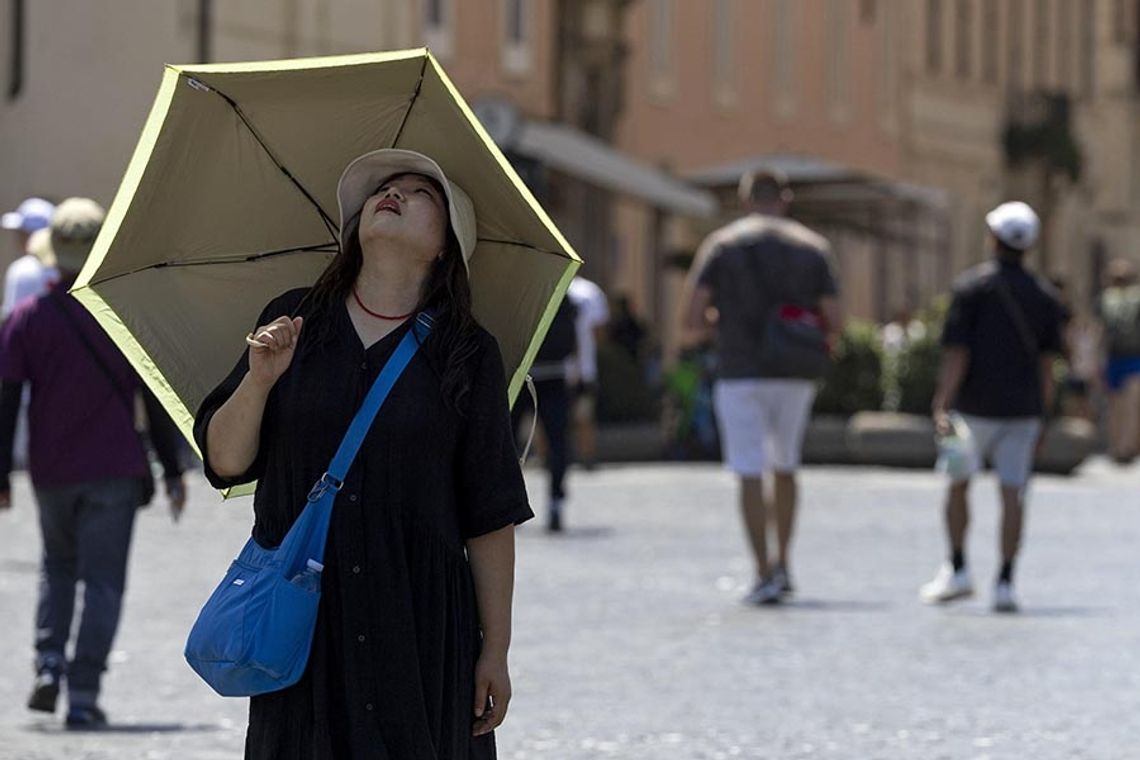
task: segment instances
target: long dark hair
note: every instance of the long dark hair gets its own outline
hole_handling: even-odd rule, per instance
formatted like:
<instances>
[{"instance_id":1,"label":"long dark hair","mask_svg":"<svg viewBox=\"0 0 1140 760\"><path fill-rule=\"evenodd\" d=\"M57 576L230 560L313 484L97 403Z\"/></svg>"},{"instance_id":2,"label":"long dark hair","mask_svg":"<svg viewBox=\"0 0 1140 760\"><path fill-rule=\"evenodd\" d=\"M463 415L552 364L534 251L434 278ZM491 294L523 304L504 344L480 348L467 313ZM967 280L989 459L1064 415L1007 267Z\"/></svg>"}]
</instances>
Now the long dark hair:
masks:
<instances>
[{"instance_id":1,"label":"long dark hair","mask_svg":"<svg viewBox=\"0 0 1140 760\"><path fill-rule=\"evenodd\" d=\"M433 330L423 348L430 365L440 378L441 392L447 404L458 413L465 414L465 399L471 389L471 370L468 364L478 348L476 333L477 324L472 314L472 300L467 271L457 237L449 224L443 253L434 260L423 285L416 311L431 310L435 320ZM347 299L362 269L363 253L359 238L360 210L346 221L342 247L305 299L309 313L330 314ZM310 336L310 346L325 344L334 337L332 319L318 319ZM429 177L438 190L446 205L446 196L437 182Z\"/></svg>"}]
</instances>

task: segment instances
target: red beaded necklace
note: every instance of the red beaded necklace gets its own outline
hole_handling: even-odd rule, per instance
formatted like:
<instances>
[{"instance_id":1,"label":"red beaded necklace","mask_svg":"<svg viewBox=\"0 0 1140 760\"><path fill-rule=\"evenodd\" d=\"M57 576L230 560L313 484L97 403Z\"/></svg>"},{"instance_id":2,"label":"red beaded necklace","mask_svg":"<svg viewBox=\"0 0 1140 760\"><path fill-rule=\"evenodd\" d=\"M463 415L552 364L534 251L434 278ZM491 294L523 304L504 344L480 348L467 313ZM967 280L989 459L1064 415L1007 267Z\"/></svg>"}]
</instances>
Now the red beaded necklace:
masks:
<instances>
[{"instance_id":1,"label":"red beaded necklace","mask_svg":"<svg viewBox=\"0 0 1140 760\"><path fill-rule=\"evenodd\" d=\"M415 311L403 315L391 316L382 314L371 310L363 303L354 286L353 294L357 304L361 309L371 316L380 319L390 321L399 321L409 318Z\"/></svg>"}]
</instances>

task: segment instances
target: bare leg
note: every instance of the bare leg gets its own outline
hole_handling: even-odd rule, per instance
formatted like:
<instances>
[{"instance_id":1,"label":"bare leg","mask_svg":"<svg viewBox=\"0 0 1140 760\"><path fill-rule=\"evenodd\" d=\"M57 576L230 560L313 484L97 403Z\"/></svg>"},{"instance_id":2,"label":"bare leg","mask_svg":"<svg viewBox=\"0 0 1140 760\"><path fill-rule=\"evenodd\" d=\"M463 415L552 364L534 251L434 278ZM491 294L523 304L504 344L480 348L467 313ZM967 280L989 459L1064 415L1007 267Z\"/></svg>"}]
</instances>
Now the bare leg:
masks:
<instances>
[{"instance_id":1,"label":"bare leg","mask_svg":"<svg viewBox=\"0 0 1140 760\"><path fill-rule=\"evenodd\" d=\"M762 478L741 477L741 509L753 554L758 577L768 576L768 564L765 523L766 518Z\"/></svg>"},{"instance_id":2,"label":"bare leg","mask_svg":"<svg viewBox=\"0 0 1140 760\"><path fill-rule=\"evenodd\" d=\"M1001 535L1001 554L1003 563L1013 561L1019 551L1024 521L1024 492L1021 488L1002 485L1001 490L1001 497L1003 505L1003 513Z\"/></svg>"},{"instance_id":3,"label":"bare leg","mask_svg":"<svg viewBox=\"0 0 1140 760\"><path fill-rule=\"evenodd\" d=\"M795 524L796 510L798 494L797 481L794 471L787 473L776 473L774 477L774 487L775 515L778 543L778 562L785 569L789 569L789 551Z\"/></svg>"},{"instance_id":4,"label":"bare leg","mask_svg":"<svg viewBox=\"0 0 1140 760\"><path fill-rule=\"evenodd\" d=\"M966 535L969 521L968 498L969 481L953 482L949 488L946 505L945 520L951 552L964 551Z\"/></svg>"}]
</instances>

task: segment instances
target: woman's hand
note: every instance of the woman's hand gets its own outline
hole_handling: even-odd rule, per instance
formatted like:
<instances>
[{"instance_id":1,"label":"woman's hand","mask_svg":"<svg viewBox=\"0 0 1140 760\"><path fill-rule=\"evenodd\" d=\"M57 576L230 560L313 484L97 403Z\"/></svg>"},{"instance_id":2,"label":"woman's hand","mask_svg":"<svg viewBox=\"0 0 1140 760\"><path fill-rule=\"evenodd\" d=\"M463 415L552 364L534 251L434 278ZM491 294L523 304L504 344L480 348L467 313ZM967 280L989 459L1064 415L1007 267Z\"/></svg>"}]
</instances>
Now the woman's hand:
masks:
<instances>
[{"instance_id":1,"label":"woman's hand","mask_svg":"<svg viewBox=\"0 0 1140 760\"><path fill-rule=\"evenodd\" d=\"M473 736L479 736L489 733L503 723L511 696L511 687L506 655L484 652L477 661L475 672L475 690Z\"/></svg>"},{"instance_id":2,"label":"woman's hand","mask_svg":"<svg viewBox=\"0 0 1140 760\"><path fill-rule=\"evenodd\" d=\"M249 345L249 376L257 385L266 390L270 389L288 368L292 360L303 322L301 317L290 318L283 316L266 325L258 327L246 340Z\"/></svg>"}]
</instances>

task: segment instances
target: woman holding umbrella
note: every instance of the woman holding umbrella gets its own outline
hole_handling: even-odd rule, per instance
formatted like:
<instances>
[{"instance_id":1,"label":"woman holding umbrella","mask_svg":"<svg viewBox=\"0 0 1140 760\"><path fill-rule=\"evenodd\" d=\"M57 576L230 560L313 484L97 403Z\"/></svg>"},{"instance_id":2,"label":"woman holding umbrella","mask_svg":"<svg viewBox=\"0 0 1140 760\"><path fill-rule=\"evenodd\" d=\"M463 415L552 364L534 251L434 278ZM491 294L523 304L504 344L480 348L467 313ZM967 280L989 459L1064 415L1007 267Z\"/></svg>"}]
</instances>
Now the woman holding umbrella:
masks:
<instances>
[{"instance_id":1,"label":"woman holding umbrella","mask_svg":"<svg viewBox=\"0 0 1140 760\"><path fill-rule=\"evenodd\" d=\"M338 185L341 249L315 287L287 292L264 308L244 354L228 377L204 400L196 416L195 433L211 484L223 488L258 479L253 536L263 547L277 546L303 507L309 488L321 475L367 391L419 311L429 310L436 326L396 384L373 425L336 501L326 550L320 613L306 673L295 686L251 699L246 758L398 759L491 758L495 754L492 730L502 722L511 695L506 655L510 641L515 525L532 517L513 443L503 365L496 340L473 320L466 264L476 242L472 201L430 158L409 150L380 150L359 157L347 167Z\"/></svg>"}]
</instances>

